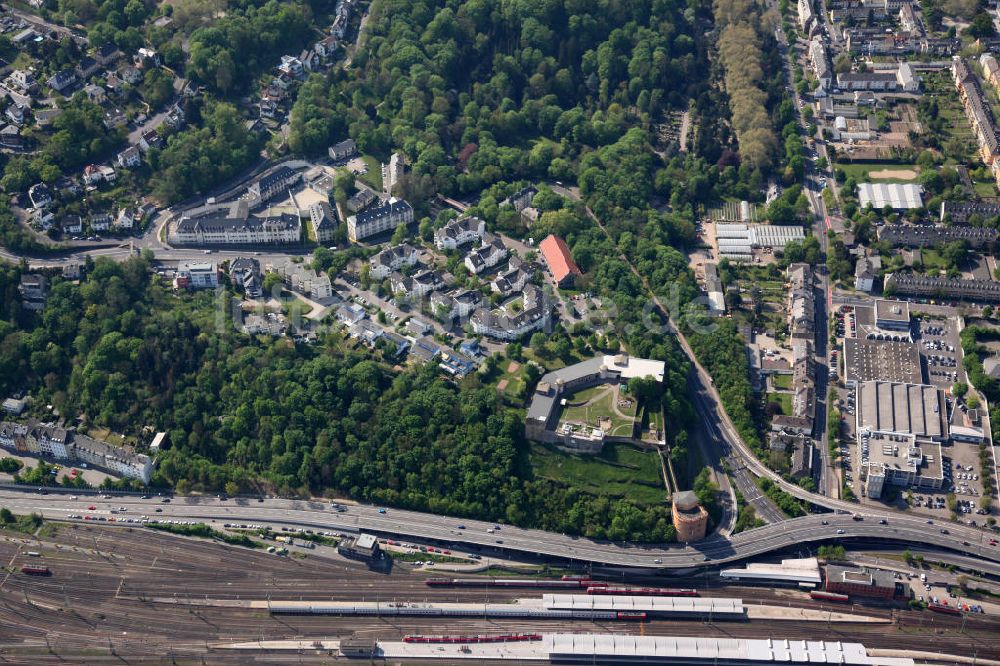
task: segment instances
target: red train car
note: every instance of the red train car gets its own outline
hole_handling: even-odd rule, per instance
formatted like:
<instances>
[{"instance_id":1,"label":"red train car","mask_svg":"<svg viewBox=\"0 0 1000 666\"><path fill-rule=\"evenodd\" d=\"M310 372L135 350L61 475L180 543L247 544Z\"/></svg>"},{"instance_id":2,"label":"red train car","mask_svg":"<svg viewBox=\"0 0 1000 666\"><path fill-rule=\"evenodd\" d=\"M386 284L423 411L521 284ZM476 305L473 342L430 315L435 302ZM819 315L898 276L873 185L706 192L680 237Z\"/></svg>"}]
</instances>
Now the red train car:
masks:
<instances>
[{"instance_id":1,"label":"red train car","mask_svg":"<svg viewBox=\"0 0 1000 666\"><path fill-rule=\"evenodd\" d=\"M43 576L49 576L53 574L49 568L41 566L23 565L21 568L21 572L28 575Z\"/></svg>"},{"instance_id":2,"label":"red train car","mask_svg":"<svg viewBox=\"0 0 1000 666\"><path fill-rule=\"evenodd\" d=\"M932 604L934 603L928 605L928 610L939 613L957 616L959 616L963 613L958 608L941 604Z\"/></svg>"},{"instance_id":3,"label":"red train car","mask_svg":"<svg viewBox=\"0 0 1000 666\"><path fill-rule=\"evenodd\" d=\"M849 601L848 595L817 590L810 591L810 598L817 600L844 603Z\"/></svg>"},{"instance_id":4,"label":"red train car","mask_svg":"<svg viewBox=\"0 0 1000 666\"><path fill-rule=\"evenodd\" d=\"M644 612L618 612L616 617L620 620L627 620L644 621L648 615Z\"/></svg>"},{"instance_id":5,"label":"red train car","mask_svg":"<svg viewBox=\"0 0 1000 666\"><path fill-rule=\"evenodd\" d=\"M424 580L427 586L460 587L506 587L529 588L548 588L579 589L585 587L605 587L608 583L600 582L572 580L532 579L477 578L429 578Z\"/></svg>"},{"instance_id":6,"label":"red train car","mask_svg":"<svg viewBox=\"0 0 1000 666\"><path fill-rule=\"evenodd\" d=\"M614 595L637 596L655 596L678 597L696 597L700 595L697 590L689 589L659 588L640 588L618 587L600 586L590 585L586 592L591 595Z\"/></svg>"}]
</instances>

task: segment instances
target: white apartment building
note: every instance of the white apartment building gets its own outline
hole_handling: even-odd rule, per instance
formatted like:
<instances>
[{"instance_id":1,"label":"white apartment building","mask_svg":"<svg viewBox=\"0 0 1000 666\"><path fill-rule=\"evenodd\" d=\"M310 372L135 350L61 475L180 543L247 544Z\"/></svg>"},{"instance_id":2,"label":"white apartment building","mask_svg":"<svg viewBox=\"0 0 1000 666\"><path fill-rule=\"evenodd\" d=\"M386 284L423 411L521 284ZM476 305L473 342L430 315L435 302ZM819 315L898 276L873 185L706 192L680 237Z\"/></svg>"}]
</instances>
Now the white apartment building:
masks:
<instances>
[{"instance_id":1,"label":"white apartment building","mask_svg":"<svg viewBox=\"0 0 1000 666\"><path fill-rule=\"evenodd\" d=\"M465 244L481 240L485 233L485 221L475 217L463 217L450 222L440 229L435 231L435 245L440 250L454 250Z\"/></svg>"},{"instance_id":2,"label":"white apartment building","mask_svg":"<svg viewBox=\"0 0 1000 666\"><path fill-rule=\"evenodd\" d=\"M410 224L414 218L413 208L404 200L392 198L388 202L364 210L348 217L348 237L354 242L389 231L393 230L400 224Z\"/></svg>"}]
</instances>

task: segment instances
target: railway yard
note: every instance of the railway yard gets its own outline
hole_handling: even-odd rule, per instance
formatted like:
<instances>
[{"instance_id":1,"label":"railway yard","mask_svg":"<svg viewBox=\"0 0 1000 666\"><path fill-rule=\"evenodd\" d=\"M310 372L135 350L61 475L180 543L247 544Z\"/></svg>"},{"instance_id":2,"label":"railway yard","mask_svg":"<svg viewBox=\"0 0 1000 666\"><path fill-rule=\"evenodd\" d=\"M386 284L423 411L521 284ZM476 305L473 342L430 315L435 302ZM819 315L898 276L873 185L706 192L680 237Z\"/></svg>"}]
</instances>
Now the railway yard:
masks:
<instances>
[{"instance_id":1,"label":"railway yard","mask_svg":"<svg viewBox=\"0 0 1000 666\"><path fill-rule=\"evenodd\" d=\"M135 663L237 663L282 661L327 654L313 642L358 638L398 641L409 635L467 635L530 632L558 632L740 638L813 639L820 621L826 641L860 641L870 648L919 650L1000 659L1000 621L993 615L948 616L874 604L856 605L821 603L799 590L723 585L702 578L608 579L608 585L655 585L697 590L700 597L739 598L748 610L747 619L703 618L593 621L588 619L515 619L305 615L268 613L268 601L301 601L454 604L510 604L548 594L568 594L568 590L434 585L425 582L441 573L398 564L388 573L369 570L364 563L343 559L329 546L285 557L254 550L134 528L49 523L38 538L15 532L0 532L0 560L6 568L0 579L0 663L54 663L67 658ZM279 653L269 644L257 650L228 650L227 644L292 639L308 643L308 647ZM49 567L50 576L25 576L21 566ZM769 609L768 620L759 620L754 607ZM840 614L857 614L855 622Z\"/></svg>"}]
</instances>

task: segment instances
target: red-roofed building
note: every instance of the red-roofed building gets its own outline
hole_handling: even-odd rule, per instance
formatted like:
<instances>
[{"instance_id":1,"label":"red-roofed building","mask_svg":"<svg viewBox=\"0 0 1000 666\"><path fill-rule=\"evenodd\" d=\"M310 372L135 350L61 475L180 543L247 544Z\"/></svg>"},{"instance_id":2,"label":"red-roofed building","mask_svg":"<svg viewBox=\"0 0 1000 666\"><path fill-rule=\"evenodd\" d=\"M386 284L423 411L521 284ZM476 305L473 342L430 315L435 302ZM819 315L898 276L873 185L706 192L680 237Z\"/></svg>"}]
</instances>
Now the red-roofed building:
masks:
<instances>
[{"instance_id":1,"label":"red-roofed building","mask_svg":"<svg viewBox=\"0 0 1000 666\"><path fill-rule=\"evenodd\" d=\"M554 235L549 235L538 245L543 257L557 285L564 286L570 285L575 277L582 274L580 270L573 260L569 249L564 240Z\"/></svg>"}]
</instances>

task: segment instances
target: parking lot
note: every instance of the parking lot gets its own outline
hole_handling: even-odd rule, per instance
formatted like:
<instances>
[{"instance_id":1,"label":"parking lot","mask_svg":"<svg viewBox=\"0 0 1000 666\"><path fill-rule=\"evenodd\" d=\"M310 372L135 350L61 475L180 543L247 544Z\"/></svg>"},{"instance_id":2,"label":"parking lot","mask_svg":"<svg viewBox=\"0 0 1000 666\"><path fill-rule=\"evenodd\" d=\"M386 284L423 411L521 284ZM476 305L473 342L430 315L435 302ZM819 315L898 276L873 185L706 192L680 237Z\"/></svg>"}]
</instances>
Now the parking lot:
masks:
<instances>
[{"instance_id":1,"label":"parking lot","mask_svg":"<svg viewBox=\"0 0 1000 666\"><path fill-rule=\"evenodd\" d=\"M926 317L915 319L914 338L922 358L928 383L943 388L948 389L957 382L966 382L966 377L961 362L961 349L956 320L951 319Z\"/></svg>"}]
</instances>

